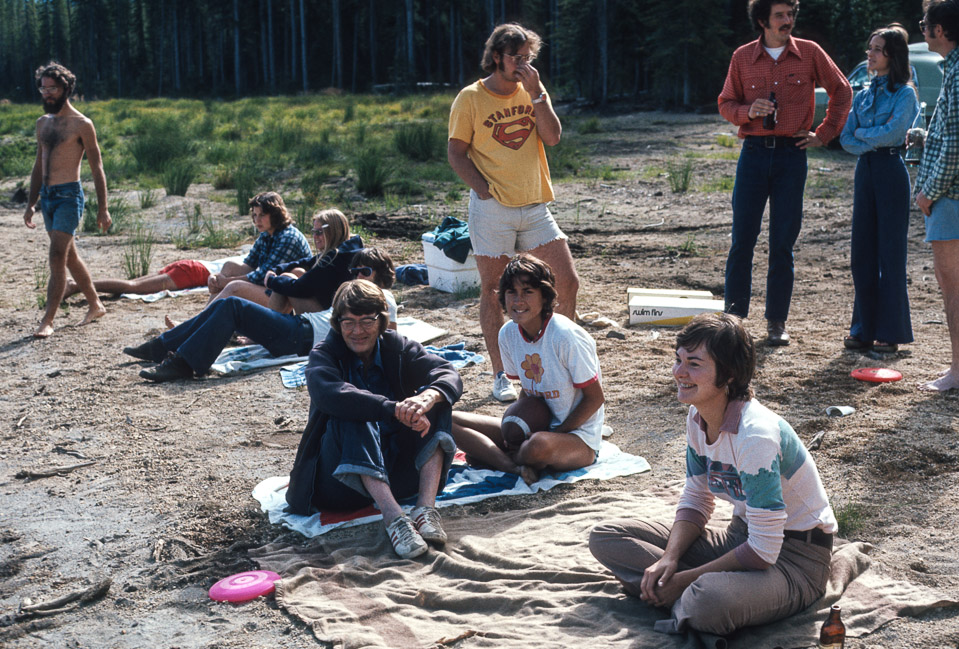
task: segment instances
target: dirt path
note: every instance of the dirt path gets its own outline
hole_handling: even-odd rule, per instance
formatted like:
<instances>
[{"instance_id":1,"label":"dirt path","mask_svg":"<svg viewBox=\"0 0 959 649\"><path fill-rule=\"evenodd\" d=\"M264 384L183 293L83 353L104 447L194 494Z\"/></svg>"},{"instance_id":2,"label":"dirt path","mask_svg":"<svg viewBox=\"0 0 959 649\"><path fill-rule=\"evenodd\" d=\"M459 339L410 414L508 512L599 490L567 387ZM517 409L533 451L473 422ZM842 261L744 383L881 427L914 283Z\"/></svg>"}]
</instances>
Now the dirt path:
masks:
<instances>
[{"instance_id":1,"label":"dirt path","mask_svg":"<svg viewBox=\"0 0 959 649\"><path fill-rule=\"evenodd\" d=\"M6 203L0 209L1 270L8 283L0 296L0 394L0 494L0 645L19 648L36 647L316 647L314 636L266 599L239 607L211 603L205 592L217 578L251 567L244 550L282 536L294 544L300 539L268 525L249 493L260 479L288 472L307 413L307 392L282 388L276 372L158 385L147 384L120 350L159 333L164 312L180 318L197 313L205 300L195 296L149 304L126 300L107 300L108 316L85 328L75 327L85 312L84 300L71 297L53 338L39 342L30 337L38 319L34 273L45 261L46 235L22 227L22 208ZM950 530L959 524L959 394L919 394L914 386L946 362L947 344L942 306L919 213L912 214L909 274L916 343L892 356L872 358L841 349L853 298L848 266L853 157L819 150L811 157L804 226L797 250L797 280L790 323L793 346L761 350L756 388L759 398L790 421L804 440L826 430L824 445L815 455L834 506L855 516L855 537L877 545L875 570L959 594L959 540ZM610 166L610 179L559 183L554 211L569 237L582 281L580 312L596 311L621 323L626 319L626 287L703 288L721 296L729 230L729 191L700 191L735 173L734 149L720 145L717 134L733 132L719 117L644 114L602 120L604 131L590 137L593 161ZM606 483L579 483L519 501L487 503L486 507L533 506L612 488L641 489L682 476L684 407L676 402L670 374L675 328L620 328L625 340L595 329L605 380L608 418L620 448L646 457L654 468L650 474ZM462 300L421 287L397 290L403 311L451 330L444 342L463 341L482 353L476 298ZM940 612L917 620L899 620L867 638L847 641L847 647L959 647L959 616ZM391 215L376 214L357 203L353 213L401 263L422 261L416 206ZM108 593L76 610L11 623L25 597L40 603L106 580L113 580ZM95 276L121 275L124 237L82 237L78 245ZM462 407L498 413L488 394L488 365L465 369ZM686 153L693 165L693 192L675 195L657 171ZM901 383L874 386L849 379L852 368L879 365L895 367L906 377ZM766 244L758 245L751 331L761 338ZM202 185L185 199L211 213L224 209ZM55 478L24 479L17 473L94 462ZM183 198L167 198L147 216L169 230L168 210ZM184 255L166 242L155 249L154 268ZM826 418L822 409L833 404L853 405L858 412L842 419ZM197 257L216 258L230 251L197 251ZM0 185L0 196L10 196L14 183Z\"/></svg>"}]
</instances>

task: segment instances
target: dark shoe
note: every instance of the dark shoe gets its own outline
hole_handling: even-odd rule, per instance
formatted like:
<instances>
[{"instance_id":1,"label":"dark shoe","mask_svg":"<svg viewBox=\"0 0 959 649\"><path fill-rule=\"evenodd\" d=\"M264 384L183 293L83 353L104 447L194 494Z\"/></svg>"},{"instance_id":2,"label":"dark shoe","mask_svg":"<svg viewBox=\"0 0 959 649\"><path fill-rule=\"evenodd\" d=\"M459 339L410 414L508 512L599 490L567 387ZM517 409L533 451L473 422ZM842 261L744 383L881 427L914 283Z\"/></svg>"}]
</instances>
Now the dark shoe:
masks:
<instances>
[{"instance_id":1,"label":"dark shoe","mask_svg":"<svg viewBox=\"0 0 959 649\"><path fill-rule=\"evenodd\" d=\"M896 353L899 348L898 344L894 343L888 343L880 341L876 341L872 346L874 351L881 353Z\"/></svg>"},{"instance_id":2,"label":"dark shoe","mask_svg":"<svg viewBox=\"0 0 959 649\"><path fill-rule=\"evenodd\" d=\"M769 320L767 323L767 344L771 346L785 346L790 344L790 337L785 328L785 321L775 321Z\"/></svg>"},{"instance_id":3,"label":"dark shoe","mask_svg":"<svg viewBox=\"0 0 959 649\"><path fill-rule=\"evenodd\" d=\"M163 362L155 368L142 370L139 374L142 378L156 382L165 382L183 379L188 379L194 377L194 371L181 356L175 353L171 352Z\"/></svg>"},{"instance_id":4,"label":"dark shoe","mask_svg":"<svg viewBox=\"0 0 959 649\"><path fill-rule=\"evenodd\" d=\"M862 340L854 336L850 335L844 338L843 343L846 350L861 350L868 349L871 345L870 343Z\"/></svg>"},{"instance_id":5,"label":"dark shoe","mask_svg":"<svg viewBox=\"0 0 959 649\"><path fill-rule=\"evenodd\" d=\"M133 347L125 347L123 350L124 353L137 359L147 361L159 363L163 361L166 356L166 352L162 344L157 338L137 346Z\"/></svg>"}]
</instances>

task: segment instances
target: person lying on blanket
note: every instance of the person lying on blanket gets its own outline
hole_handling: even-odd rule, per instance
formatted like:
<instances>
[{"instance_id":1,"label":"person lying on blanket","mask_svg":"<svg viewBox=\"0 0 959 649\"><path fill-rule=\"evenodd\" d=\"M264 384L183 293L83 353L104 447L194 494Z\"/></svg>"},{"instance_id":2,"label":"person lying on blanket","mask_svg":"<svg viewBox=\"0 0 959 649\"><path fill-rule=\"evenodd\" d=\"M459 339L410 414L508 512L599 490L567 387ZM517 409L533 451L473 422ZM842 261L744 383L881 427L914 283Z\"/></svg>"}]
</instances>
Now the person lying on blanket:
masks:
<instances>
[{"instance_id":1,"label":"person lying on blanket","mask_svg":"<svg viewBox=\"0 0 959 649\"><path fill-rule=\"evenodd\" d=\"M672 618L658 622L655 630L677 634L688 628L724 636L743 626L771 623L802 610L824 595L830 568L832 542L838 527L814 461L788 423L755 400L750 384L755 368L754 341L737 316L720 313L698 315L678 334L673 369L679 401L690 405L686 425L686 481L672 525L647 520L615 520L593 528L588 544L593 555L623 584L625 591L654 606L671 608ZM725 529L706 528L717 497L733 504L733 519Z\"/></svg>"},{"instance_id":2,"label":"person lying on blanket","mask_svg":"<svg viewBox=\"0 0 959 649\"><path fill-rule=\"evenodd\" d=\"M512 257L500 278L498 293L500 305L510 320L503 325L498 336L505 372L510 379L520 381L522 387L520 399L535 397L544 399L551 413L550 430L530 432L525 440L512 447L503 436L501 418L463 412L453 413L453 435L458 447L466 454L469 462L520 475L528 484L538 480L540 471L568 471L590 465L595 461L601 444L605 402L595 341L586 331L564 316L553 312L556 294L554 275L549 265L526 253Z\"/></svg>"},{"instance_id":3,"label":"person lying on blanket","mask_svg":"<svg viewBox=\"0 0 959 649\"><path fill-rule=\"evenodd\" d=\"M382 290L362 278L342 284L334 298L330 334L311 352L305 377L311 400L309 417L290 475L286 499L293 514L310 515L316 510L356 510L375 503L382 514L387 533L397 554L405 559L426 553L429 543L441 545L448 539L435 506L435 496L443 490L456 447L450 432L452 406L461 396L463 387L459 374L447 361L425 351L420 344L386 328L388 314ZM416 505L407 517L396 500L417 495Z\"/></svg>"},{"instance_id":4,"label":"person lying on blanket","mask_svg":"<svg viewBox=\"0 0 959 649\"><path fill-rule=\"evenodd\" d=\"M319 304L319 300L299 299L293 300L294 314L281 313L237 297L231 297L213 303L192 319L180 324L154 339L136 347L126 347L123 352L135 358L160 363L157 367L140 371L140 377L156 382L186 379L206 373L236 332L245 338L248 343L261 344L274 356L296 355L304 356L327 336L330 329L330 309L311 311ZM388 325L395 329L397 305L390 290L396 274L389 254L375 247L357 251L348 267L348 275L365 278L382 288L388 307Z\"/></svg>"}]
</instances>

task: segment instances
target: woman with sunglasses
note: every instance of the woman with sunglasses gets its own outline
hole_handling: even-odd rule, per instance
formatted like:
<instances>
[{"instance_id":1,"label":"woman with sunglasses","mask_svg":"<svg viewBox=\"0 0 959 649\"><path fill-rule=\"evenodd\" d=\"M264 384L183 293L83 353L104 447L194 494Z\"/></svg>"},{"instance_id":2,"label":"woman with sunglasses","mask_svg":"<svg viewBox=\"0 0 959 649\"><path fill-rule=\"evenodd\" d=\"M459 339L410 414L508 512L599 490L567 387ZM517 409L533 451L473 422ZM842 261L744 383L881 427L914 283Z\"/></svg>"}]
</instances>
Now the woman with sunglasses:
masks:
<instances>
[{"instance_id":1,"label":"woman with sunglasses","mask_svg":"<svg viewBox=\"0 0 959 649\"><path fill-rule=\"evenodd\" d=\"M853 106L840 137L840 142L845 150L859 156L855 173L850 262L855 289L855 296L849 332L844 339L844 348L852 350L873 350L883 353L896 353L900 344L913 342L906 274L907 241L911 195L909 176L900 154L900 148L919 111L917 96L911 79L907 33L901 25L895 24L875 30L870 36L867 46L867 69L874 75L870 84L856 95Z\"/></svg>"},{"instance_id":2,"label":"woman with sunglasses","mask_svg":"<svg viewBox=\"0 0 959 649\"><path fill-rule=\"evenodd\" d=\"M136 347L126 347L123 352L138 359L160 363L157 367L140 371L140 377L159 383L205 374L236 332L246 338L248 343L261 344L275 357L290 355L303 356L326 338L330 330L331 309L284 314L237 297L232 297L212 304L197 316L167 331L157 338ZM388 305L388 327L395 328L396 304L390 289L395 277L392 260L386 252L374 247L356 252L346 274L355 274L374 283L382 289ZM295 304L310 306L313 302L304 299Z\"/></svg>"}]
</instances>

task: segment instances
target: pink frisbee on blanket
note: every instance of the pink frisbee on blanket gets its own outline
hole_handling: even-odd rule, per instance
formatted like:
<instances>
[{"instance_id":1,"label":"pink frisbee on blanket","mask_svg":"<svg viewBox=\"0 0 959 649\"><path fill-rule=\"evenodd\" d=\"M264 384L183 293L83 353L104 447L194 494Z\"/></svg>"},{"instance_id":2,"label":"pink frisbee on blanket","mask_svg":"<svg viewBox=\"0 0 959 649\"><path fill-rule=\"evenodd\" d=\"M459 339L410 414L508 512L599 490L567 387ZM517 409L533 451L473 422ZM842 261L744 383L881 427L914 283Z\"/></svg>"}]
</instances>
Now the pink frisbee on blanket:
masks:
<instances>
[{"instance_id":1,"label":"pink frisbee on blanket","mask_svg":"<svg viewBox=\"0 0 959 649\"><path fill-rule=\"evenodd\" d=\"M281 579L280 575L271 571L246 571L220 580L210 588L209 595L211 599L218 601L224 601L236 603L248 601L275 591L275 582Z\"/></svg>"},{"instance_id":2,"label":"pink frisbee on blanket","mask_svg":"<svg viewBox=\"0 0 959 649\"><path fill-rule=\"evenodd\" d=\"M862 381L881 383L898 381L902 379L902 375L899 371L887 368L859 368L851 372L852 377Z\"/></svg>"}]
</instances>

